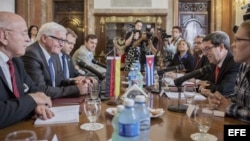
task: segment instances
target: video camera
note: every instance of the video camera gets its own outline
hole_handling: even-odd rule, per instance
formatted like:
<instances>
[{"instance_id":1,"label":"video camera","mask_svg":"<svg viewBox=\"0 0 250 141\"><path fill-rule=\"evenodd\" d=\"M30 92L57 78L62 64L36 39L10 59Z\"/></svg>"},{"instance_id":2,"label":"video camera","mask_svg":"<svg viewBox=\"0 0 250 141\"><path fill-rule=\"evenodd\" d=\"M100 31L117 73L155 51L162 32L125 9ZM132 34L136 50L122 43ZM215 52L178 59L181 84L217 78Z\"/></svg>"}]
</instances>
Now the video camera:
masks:
<instances>
[{"instance_id":1,"label":"video camera","mask_svg":"<svg viewBox=\"0 0 250 141\"><path fill-rule=\"evenodd\" d=\"M167 34L165 29L159 28L158 27L158 31L162 34L161 35L162 40L166 38L171 38L172 36L173 35L169 35Z\"/></svg>"},{"instance_id":2,"label":"video camera","mask_svg":"<svg viewBox=\"0 0 250 141\"><path fill-rule=\"evenodd\" d=\"M245 20L249 20L250 18L250 3L247 4L241 7L241 10L248 8L247 9L245 16L244 14L243 17L244 22ZM235 25L233 28L233 32L236 33L238 29L238 26Z\"/></svg>"}]
</instances>

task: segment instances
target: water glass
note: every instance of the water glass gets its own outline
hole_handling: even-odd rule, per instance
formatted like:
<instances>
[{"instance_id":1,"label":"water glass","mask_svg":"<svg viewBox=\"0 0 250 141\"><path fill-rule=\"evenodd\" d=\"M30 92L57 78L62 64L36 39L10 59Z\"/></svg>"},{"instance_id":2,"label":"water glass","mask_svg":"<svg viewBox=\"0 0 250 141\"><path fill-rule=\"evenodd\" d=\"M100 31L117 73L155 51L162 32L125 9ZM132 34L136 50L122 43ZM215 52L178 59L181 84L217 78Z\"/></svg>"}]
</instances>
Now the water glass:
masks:
<instances>
[{"instance_id":1,"label":"water glass","mask_svg":"<svg viewBox=\"0 0 250 141\"><path fill-rule=\"evenodd\" d=\"M81 125L81 128L86 130L93 131L101 129L103 126L102 124L98 123L96 123L96 121L98 118L101 112L101 100L99 98L95 99L90 98L86 98L84 102L84 111L87 117L90 122L91 123L86 123Z\"/></svg>"},{"instance_id":2,"label":"water glass","mask_svg":"<svg viewBox=\"0 0 250 141\"><path fill-rule=\"evenodd\" d=\"M205 141L209 140L207 136L207 133L210 128L210 127L212 123L214 113L214 109L208 105L196 105L194 113L194 120L195 122L198 127L200 134L197 134L197 137L194 138L200 141Z\"/></svg>"},{"instance_id":3,"label":"water glass","mask_svg":"<svg viewBox=\"0 0 250 141\"><path fill-rule=\"evenodd\" d=\"M89 87L89 91L91 99L98 99L99 97L100 90L100 86L99 83L95 83L91 86L93 87Z\"/></svg>"},{"instance_id":4,"label":"water glass","mask_svg":"<svg viewBox=\"0 0 250 141\"><path fill-rule=\"evenodd\" d=\"M37 140L37 137L35 132L30 130L18 130L20 131L15 131L10 133L5 137L5 141L32 141Z\"/></svg>"},{"instance_id":5,"label":"water glass","mask_svg":"<svg viewBox=\"0 0 250 141\"><path fill-rule=\"evenodd\" d=\"M186 99L187 105L191 105L193 101L196 94L196 87L192 85L191 86L185 85L183 89L184 95Z\"/></svg>"}]
</instances>

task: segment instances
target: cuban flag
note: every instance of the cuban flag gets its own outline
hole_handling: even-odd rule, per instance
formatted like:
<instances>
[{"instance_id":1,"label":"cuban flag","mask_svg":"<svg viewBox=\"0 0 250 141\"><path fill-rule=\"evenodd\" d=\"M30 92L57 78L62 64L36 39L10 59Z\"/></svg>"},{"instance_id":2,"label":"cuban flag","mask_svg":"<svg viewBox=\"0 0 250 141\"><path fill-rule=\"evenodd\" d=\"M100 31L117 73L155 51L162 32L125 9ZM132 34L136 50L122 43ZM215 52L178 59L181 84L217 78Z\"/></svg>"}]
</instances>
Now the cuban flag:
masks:
<instances>
[{"instance_id":1,"label":"cuban flag","mask_svg":"<svg viewBox=\"0 0 250 141\"><path fill-rule=\"evenodd\" d=\"M152 86L154 82L154 55L146 55L146 86Z\"/></svg>"}]
</instances>

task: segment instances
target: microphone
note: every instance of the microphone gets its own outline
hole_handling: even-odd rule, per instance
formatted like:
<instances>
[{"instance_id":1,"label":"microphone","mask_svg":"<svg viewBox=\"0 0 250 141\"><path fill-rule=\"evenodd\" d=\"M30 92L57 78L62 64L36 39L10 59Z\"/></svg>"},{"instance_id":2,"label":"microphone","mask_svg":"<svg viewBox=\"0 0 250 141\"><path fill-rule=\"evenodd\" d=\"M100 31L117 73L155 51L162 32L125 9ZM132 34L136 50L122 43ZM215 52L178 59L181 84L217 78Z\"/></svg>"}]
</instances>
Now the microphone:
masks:
<instances>
[{"instance_id":1,"label":"microphone","mask_svg":"<svg viewBox=\"0 0 250 141\"><path fill-rule=\"evenodd\" d=\"M182 64L180 64L180 65L168 67L168 68L161 70L158 71L158 74L162 74L166 72L177 70L181 70L185 69L185 66Z\"/></svg>"},{"instance_id":2,"label":"microphone","mask_svg":"<svg viewBox=\"0 0 250 141\"><path fill-rule=\"evenodd\" d=\"M94 59L92 59L92 63L96 64L104 68L106 68L106 65L101 63L98 61Z\"/></svg>"},{"instance_id":3,"label":"microphone","mask_svg":"<svg viewBox=\"0 0 250 141\"><path fill-rule=\"evenodd\" d=\"M105 79L105 75L99 72L92 67L87 64L84 62L80 60L78 60L78 65L82 68L84 68L93 73L101 80Z\"/></svg>"},{"instance_id":4,"label":"microphone","mask_svg":"<svg viewBox=\"0 0 250 141\"><path fill-rule=\"evenodd\" d=\"M212 69L210 65L207 65L197 70L195 70L189 73L185 74L185 75L174 80L175 85L177 86L181 86L183 82L187 80L195 77L200 75L204 75L204 74L212 71Z\"/></svg>"}]
</instances>

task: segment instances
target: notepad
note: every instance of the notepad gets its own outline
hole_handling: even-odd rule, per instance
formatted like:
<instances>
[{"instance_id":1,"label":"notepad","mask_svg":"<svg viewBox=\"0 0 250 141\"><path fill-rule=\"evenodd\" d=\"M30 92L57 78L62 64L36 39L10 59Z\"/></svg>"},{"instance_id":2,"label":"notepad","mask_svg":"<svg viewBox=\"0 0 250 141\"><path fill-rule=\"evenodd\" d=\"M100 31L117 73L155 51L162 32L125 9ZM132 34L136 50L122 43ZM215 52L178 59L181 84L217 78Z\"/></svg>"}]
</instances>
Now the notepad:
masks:
<instances>
[{"instance_id":1,"label":"notepad","mask_svg":"<svg viewBox=\"0 0 250 141\"><path fill-rule=\"evenodd\" d=\"M45 120L43 120L39 118L36 119L34 124L37 125L41 125L56 124L71 123L75 123L79 122L79 105L73 105L69 106L65 106L55 107L51 107L51 111L53 111L55 115L53 118Z\"/></svg>"},{"instance_id":2,"label":"notepad","mask_svg":"<svg viewBox=\"0 0 250 141\"><path fill-rule=\"evenodd\" d=\"M170 98L171 99L178 99L178 97L179 93L177 92L165 92L166 96ZM198 100L196 101L202 100L200 101L206 100L206 96L205 98L204 96L200 94L196 94L194 98L194 100ZM182 91L181 95L181 99L185 99L185 97Z\"/></svg>"}]
</instances>

